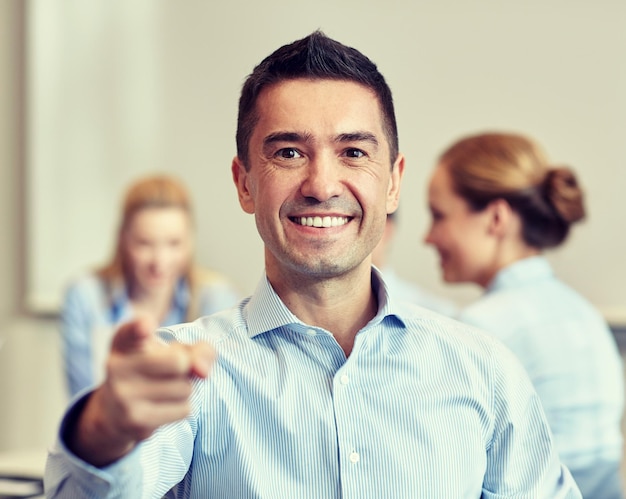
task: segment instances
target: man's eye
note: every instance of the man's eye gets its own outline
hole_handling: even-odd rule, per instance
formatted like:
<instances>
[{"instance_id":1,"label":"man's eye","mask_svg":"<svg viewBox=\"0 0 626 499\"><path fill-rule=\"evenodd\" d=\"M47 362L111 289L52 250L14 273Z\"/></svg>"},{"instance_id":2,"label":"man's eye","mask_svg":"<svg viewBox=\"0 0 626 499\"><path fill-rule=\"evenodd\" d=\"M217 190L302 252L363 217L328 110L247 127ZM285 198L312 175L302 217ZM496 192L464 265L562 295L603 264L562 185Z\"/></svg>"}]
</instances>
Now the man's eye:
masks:
<instances>
[{"instance_id":1,"label":"man's eye","mask_svg":"<svg viewBox=\"0 0 626 499\"><path fill-rule=\"evenodd\" d=\"M346 156L350 158L361 158L365 156L365 154L362 150L358 149L354 149L353 148L346 150Z\"/></svg>"},{"instance_id":2,"label":"man's eye","mask_svg":"<svg viewBox=\"0 0 626 499\"><path fill-rule=\"evenodd\" d=\"M285 159L289 159L300 158L301 154L294 148L284 148L277 151L276 156Z\"/></svg>"}]
</instances>

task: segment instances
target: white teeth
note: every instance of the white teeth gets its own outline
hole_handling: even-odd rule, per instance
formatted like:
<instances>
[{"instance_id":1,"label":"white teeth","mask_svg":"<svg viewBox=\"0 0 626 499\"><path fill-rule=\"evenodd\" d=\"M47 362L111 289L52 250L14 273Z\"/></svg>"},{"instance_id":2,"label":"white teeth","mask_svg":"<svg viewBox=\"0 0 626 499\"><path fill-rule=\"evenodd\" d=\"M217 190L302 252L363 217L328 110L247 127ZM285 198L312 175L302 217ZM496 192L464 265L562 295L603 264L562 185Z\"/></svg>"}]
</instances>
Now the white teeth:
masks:
<instances>
[{"instance_id":1,"label":"white teeth","mask_svg":"<svg viewBox=\"0 0 626 499\"><path fill-rule=\"evenodd\" d=\"M314 217L300 217L298 221L298 219L296 219L301 225L311 227L335 227L343 225L348 222L348 217L336 217L326 216L324 217L316 216Z\"/></svg>"}]
</instances>

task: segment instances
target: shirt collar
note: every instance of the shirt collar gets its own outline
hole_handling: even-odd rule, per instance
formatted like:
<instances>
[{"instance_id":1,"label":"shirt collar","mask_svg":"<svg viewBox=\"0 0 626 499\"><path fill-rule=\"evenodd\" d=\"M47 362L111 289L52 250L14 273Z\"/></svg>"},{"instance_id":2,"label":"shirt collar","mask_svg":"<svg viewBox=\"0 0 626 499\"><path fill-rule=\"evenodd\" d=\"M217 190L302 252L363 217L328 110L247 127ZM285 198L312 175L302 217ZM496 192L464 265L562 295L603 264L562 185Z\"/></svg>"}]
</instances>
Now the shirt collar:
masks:
<instances>
[{"instance_id":1,"label":"shirt collar","mask_svg":"<svg viewBox=\"0 0 626 499\"><path fill-rule=\"evenodd\" d=\"M275 292L265 274L264 274L255 291L246 305L243 312L247 324L250 338L265 332L287 326L297 329L306 329L311 327L300 320L289 310ZM386 317L393 316L397 317L404 326L404 322L400 317L399 308L390 298L387 287L379 270L372 266L371 281L371 286L378 299L378 311L375 317L366 325L364 329L375 326L382 322Z\"/></svg>"},{"instance_id":2,"label":"shirt collar","mask_svg":"<svg viewBox=\"0 0 626 499\"><path fill-rule=\"evenodd\" d=\"M486 292L489 292L505 288L516 287L527 283L550 278L554 275L551 265L545 257L541 256L533 256L515 262L499 271L487 288Z\"/></svg>"}]
</instances>

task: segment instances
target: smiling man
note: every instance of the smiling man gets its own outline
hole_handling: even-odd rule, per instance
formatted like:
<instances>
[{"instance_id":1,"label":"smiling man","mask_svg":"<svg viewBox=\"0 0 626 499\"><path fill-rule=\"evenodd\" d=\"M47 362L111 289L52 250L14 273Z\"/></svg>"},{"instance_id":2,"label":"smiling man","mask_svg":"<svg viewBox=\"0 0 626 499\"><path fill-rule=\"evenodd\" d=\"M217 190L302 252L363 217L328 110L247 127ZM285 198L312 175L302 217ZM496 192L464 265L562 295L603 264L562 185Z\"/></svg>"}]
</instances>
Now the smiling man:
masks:
<instances>
[{"instance_id":1,"label":"smiling man","mask_svg":"<svg viewBox=\"0 0 626 499\"><path fill-rule=\"evenodd\" d=\"M263 90L258 99L256 109L258 120L247 146L248 150L234 160L232 169L241 205L246 212L254 214L259 232L265 244L265 266L268 280L292 313L302 321L331 331L346 355L350 354L355 336L377 312L377 301L369 285L371 270L369 255L380 239L387 213L396 210L404 164L403 157L395 152L394 162L390 164L390 151L376 94L373 90L350 81L300 78L280 81ZM240 156L249 157L245 163Z\"/></svg>"},{"instance_id":2,"label":"smiling man","mask_svg":"<svg viewBox=\"0 0 626 499\"><path fill-rule=\"evenodd\" d=\"M153 325L141 320L121 328L113 341L106 382L73 403L63 421L58 442L49 457L45 483L49 497L109 497L286 498L581 497L567 469L560 464L538 399L520 365L499 343L484 334L426 310L393 301L380 274L371 266L371 253L383 233L387 215L397 208L405 160L400 154L391 91L374 64L362 54L317 32L276 51L255 68L243 87L239 109L236 156L231 167L242 209L253 215L265 248L265 275L254 294L231 310L153 333Z\"/></svg>"}]
</instances>

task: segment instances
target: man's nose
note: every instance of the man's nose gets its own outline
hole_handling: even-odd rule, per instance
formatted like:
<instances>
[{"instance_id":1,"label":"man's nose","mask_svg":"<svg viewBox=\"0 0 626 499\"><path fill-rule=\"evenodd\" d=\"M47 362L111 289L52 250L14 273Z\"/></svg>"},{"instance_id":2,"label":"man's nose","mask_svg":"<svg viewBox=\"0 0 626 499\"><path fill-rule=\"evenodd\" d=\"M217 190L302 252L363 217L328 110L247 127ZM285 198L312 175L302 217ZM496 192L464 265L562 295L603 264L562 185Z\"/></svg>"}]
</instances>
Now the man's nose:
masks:
<instances>
[{"instance_id":1,"label":"man's nose","mask_svg":"<svg viewBox=\"0 0 626 499\"><path fill-rule=\"evenodd\" d=\"M330 154L321 154L310 160L306 167L304 179L301 188L302 195L323 202L333 197L340 195L343 188L341 178L342 166L337 158L333 158Z\"/></svg>"}]
</instances>

